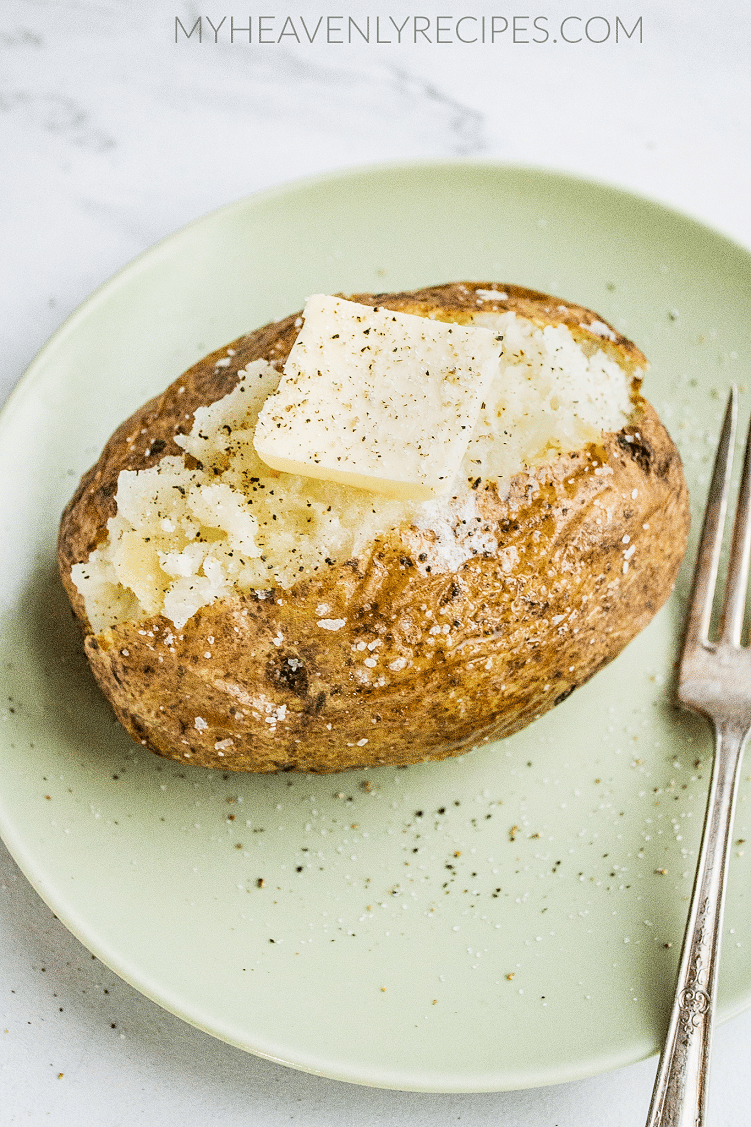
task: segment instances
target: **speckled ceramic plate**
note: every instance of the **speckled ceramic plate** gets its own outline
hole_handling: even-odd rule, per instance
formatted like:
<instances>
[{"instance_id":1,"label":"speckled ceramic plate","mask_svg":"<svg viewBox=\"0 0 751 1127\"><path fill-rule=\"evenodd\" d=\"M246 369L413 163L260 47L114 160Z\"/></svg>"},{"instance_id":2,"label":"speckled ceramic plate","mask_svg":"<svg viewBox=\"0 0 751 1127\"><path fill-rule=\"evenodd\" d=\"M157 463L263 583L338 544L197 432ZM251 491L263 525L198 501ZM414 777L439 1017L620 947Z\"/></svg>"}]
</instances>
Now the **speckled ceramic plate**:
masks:
<instances>
[{"instance_id":1,"label":"speckled ceramic plate","mask_svg":"<svg viewBox=\"0 0 751 1127\"><path fill-rule=\"evenodd\" d=\"M300 305L311 291L391 290L466 278L515 282L562 295L596 309L642 347L654 362L645 387L681 447L697 513L701 508L726 387L750 373L751 256L722 237L669 210L610 188L559 175L485 165L439 164L346 172L257 195L202 219L149 250L88 300L42 351L9 401L0 421L1 473L0 824L7 846L46 902L91 951L135 987L187 1021L251 1052L329 1077L386 1087L440 1091L496 1090L565 1081L634 1061L656 1051L663 1031L692 880L707 788L709 740L703 725L673 707L671 678L688 576L655 621L612 665L536 725L507 741L441 764L317 777L224 775L161 761L128 741L93 684L54 568L58 514L118 421L203 353ZM727 1017L751 1001L751 852L738 845L731 860L720 1012ZM747 781L743 781L735 837L751 837Z\"/></svg>"}]
</instances>

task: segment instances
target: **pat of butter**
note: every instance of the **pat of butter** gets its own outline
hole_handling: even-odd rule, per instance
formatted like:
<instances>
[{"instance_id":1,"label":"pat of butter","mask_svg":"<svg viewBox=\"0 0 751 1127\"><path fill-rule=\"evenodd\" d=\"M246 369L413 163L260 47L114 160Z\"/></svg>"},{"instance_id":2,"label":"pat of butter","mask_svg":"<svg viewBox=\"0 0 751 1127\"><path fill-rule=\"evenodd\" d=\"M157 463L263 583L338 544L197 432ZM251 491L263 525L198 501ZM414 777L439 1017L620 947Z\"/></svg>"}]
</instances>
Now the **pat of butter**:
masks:
<instances>
[{"instance_id":1,"label":"pat of butter","mask_svg":"<svg viewBox=\"0 0 751 1127\"><path fill-rule=\"evenodd\" d=\"M254 438L255 449L263 462L278 470L341 482L398 498L426 499L449 490L464 455L487 388L498 369L502 347L500 335L488 329L441 322L323 295L313 295L305 305L303 326L288 357L278 389L268 397L259 415Z\"/></svg>"}]
</instances>

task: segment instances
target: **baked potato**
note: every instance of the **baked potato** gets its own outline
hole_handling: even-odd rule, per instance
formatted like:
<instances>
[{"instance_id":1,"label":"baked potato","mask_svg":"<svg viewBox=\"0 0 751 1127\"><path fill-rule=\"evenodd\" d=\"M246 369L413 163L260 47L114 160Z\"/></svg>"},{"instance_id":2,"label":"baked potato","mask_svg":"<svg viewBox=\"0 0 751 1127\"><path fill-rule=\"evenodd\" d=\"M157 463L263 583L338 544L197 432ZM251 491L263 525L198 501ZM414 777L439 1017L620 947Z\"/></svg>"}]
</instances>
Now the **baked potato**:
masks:
<instances>
[{"instance_id":1,"label":"baked potato","mask_svg":"<svg viewBox=\"0 0 751 1127\"><path fill-rule=\"evenodd\" d=\"M64 510L59 533L59 567L94 674L120 721L136 741L164 757L232 771L325 773L360 767L443 759L517 731L562 701L623 649L667 600L685 549L689 519L688 495L678 451L639 386L647 364L640 351L596 314L577 305L511 284L465 282L394 294L354 294L350 301L445 322L494 327L503 335L505 363L482 408L459 473L447 497L418 502L379 497L361 489L272 470L259 460L249 439L256 414L275 382L303 323L301 312L261 328L202 359L118 428ZM227 519L207 514L207 497Z\"/></svg>"}]
</instances>

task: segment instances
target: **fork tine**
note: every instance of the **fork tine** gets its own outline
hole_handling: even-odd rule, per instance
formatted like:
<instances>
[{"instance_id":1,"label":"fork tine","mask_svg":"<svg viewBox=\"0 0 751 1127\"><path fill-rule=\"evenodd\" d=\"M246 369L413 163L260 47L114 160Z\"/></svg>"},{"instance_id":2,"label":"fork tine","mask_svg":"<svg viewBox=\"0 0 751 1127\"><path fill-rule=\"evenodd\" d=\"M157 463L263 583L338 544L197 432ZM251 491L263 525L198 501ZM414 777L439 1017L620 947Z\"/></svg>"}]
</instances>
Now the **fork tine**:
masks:
<instances>
[{"instance_id":1,"label":"fork tine","mask_svg":"<svg viewBox=\"0 0 751 1127\"><path fill-rule=\"evenodd\" d=\"M707 642L726 514L737 414L737 388L733 386L730 393L718 446L707 502L695 569L685 636L684 648Z\"/></svg>"},{"instance_id":2,"label":"fork tine","mask_svg":"<svg viewBox=\"0 0 751 1127\"><path fill-rule=\"evenodd\" d=\"M740 645L744 618L749 570L749 558L751 551L751 424L746 443L743 468L735 517L720 628L720 641L736 646Z\"/></svg>"}]
</instances>

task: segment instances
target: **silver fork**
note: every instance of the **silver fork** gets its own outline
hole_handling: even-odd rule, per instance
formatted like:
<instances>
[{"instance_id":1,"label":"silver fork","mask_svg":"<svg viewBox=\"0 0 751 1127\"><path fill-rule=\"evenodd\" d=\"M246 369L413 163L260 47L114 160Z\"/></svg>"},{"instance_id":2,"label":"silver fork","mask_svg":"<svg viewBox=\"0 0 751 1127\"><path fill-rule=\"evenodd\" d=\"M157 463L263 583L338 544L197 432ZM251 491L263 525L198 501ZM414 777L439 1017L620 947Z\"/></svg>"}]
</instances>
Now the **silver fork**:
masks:
<instances>
[{"instance_id":1,"label":"silver fork","mask_svg":"<svg viewBox=\"0 0 751 1127\"><path fill-rule=\"evenodd\" d=\"M737 413L737 391L733 388L728 402L705 513L680 664L678 698L683 705L711 720L714 729L715 749L702 842L668 1030L656 1076L647 1127L700 1127L705 1121L711 1036L716 996L726 876L733 817L743 749L751 726L751 649L741 645L751 542L751 428L748 438L733 531L726 586L716 639L710 639L710 625L727 504Z\"/></svg>"}]
</instances>

